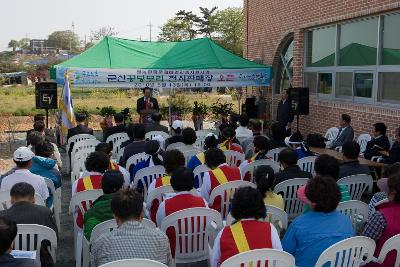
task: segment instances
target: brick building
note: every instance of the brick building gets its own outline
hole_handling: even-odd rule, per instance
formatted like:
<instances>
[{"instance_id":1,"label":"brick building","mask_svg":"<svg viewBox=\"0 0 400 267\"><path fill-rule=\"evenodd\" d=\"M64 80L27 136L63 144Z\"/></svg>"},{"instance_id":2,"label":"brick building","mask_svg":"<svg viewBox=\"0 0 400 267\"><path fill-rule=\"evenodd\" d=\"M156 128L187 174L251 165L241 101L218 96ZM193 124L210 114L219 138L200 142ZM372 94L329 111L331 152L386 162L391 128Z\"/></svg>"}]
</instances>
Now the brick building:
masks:
<instances>
[{"instance_id":1,"label":"brick building","mask_svg":"<svg viewBox=\"0 0 400 267\"><path fill-rule=\"evenodd\" d=\"M353 119L352 123L357 135L363 132L372 133L372 124L381 121L388 125L389 137L393 138L395 128L400 127L400 1L382 0L244 0L244 30L245 34L244 55L248 59L261 61L273 66L272 98L276 108L279 91L290 86L297 87L305 86L310 88L310 115L300 117L300 130L305 133L314 132L325 133L328 128L337 126L340 113L348 113Z\"/></svg>"}]
</instances>

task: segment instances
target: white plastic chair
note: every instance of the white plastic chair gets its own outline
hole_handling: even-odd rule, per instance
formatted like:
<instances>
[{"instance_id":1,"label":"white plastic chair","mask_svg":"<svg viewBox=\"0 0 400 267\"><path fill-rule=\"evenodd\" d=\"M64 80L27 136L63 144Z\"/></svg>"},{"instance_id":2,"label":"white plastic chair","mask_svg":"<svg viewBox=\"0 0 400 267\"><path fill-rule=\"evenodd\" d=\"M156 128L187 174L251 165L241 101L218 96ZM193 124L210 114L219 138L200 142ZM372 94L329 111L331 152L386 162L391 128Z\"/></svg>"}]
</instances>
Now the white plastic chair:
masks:
<instances>
[{"instance_id":1,"label":"white plastic chair","mask_svg":"<svg viewBox=\"0 0 400 267\"><path fill-rule=\"evenodd\" d=\"M369 134L363 133L365 134L360 134L357 140L357 142L360 146L360 154L363 154L365 152L367 144L372 138Z\"/></svg>"},{"instance_id":2,"label":"white plastic chair","mask_svg":"<svg viewBox=\"0 0 400 267\"><path fill-rule=\"evenodd\" d=\"M370 262L373 258L374 251L376 246L375 241L367 237L359 236L355 237L352 237L341 241L333 245L328 248L320 255L315 267L321 267L328 262L331 263L327 266L337 266L335 263L338 262L338 266L342 267L359 266L364 263ZM366 256L365 260L362 259Z\"/></svg>"},{"instance_id":3,"label":"white plastic chair","mask_svg":"<svg viewBox=\"0 0 400 267\"><path fill-rule=\"evenodd\" d=\"M162 131L152 131L145 134L145 139L148 140L152 140L153 138L154 137L158 135L162 136L164 139L165 140L170 137L172 137L169 134Z\"/></svg>"},{"instance_id":4,"label":"white plastic chair","mask_svg":"<svg viewBox=\"0 0 400 267\"><path fill-rule=\"evenodd\" d=\"M250 173L251 180L249 181L252 182L253 182L254 178L254 175L253 175L256 168L260 166L269 166L273 169L275 173L279 172L280 167L278 163L275 161L267 159L261 159L252 162L243 167L243 169L241 169L242 180Z\"/></svg>"},{"instance_id":5,"label":"white plastic chair","mask_svg":"<svg viewBox=\"0 0 400 267\"><path fill-rule=\"evenodd\" d=\"M9 190L7 191L0 191L0 211L3 210L10 208L12 206L11 201L10 192ZM46 205L43 199L39 194L35 193L35 204L38 205L42 206L46 206Z\"/></svg>"},{"instance_id":6,"label":"white plastic chair","mask_svg":"<svg viewBox=\"0 0 400 267\"><path fill-rule=\"evenodd\" d=\"M299 160L298 160L297 164L302 170L310 173L314 173L314 167L315 161L317 157L315 156L307 156L309 157L305 157Z\"/></svg>"},{"instance_id":7,"label":"white plastic chair","mask_svg":"<svg viewBox=\"0 0 400 267\"><path fill-rule=\"evenodd\" d=\"M141 152L133 155L127 159L126 164L126 169L129 173L130 171L130 167L133 163L135 165L140 162L146 159L146 154L145 152Z\"/></svg>"},{"instance_id":8,"label":"white plastic chair","mask_svg":"<svg viewBox=\"0 0 400 267\"><path fill-rule=\"evenodd\" d=\"M156 188L148 193L146 201L146 211L148 215L147 217L150 218L150 212L152 205L155 200L158 200L158 203L161 204L161 203L164 199L164 195L170 193L174 193L174 191L171 185L167 185L163 186Z\"/></svg>"},{"instance_id":9,"label":"white plastic chair","mask_svg":"<svg viewBox=\"0 0 400 267\"><path fill-rule=\"evenodd\" d=\"M201 151L204 151L204 147L205 137L197 137L196 142L192 145L197 148Z\"/></svg>"},{"instance_id":10,"label":"white plastic chair","mask_svg":"<svg viewBox=\"0 0 400 267\"><path fill-rule=\"evenodd\" d=\"M76 154L88 154L95 151L95 147L101 142L95 139L88 139L86 140L79 141L75 143L73 149L71 153L71 169L73 169L75 163L78 163Z\"/></svg>"},{"instance_id":11,"label":"white plastic chair","mask_svg":"<svg viewBox=\"0 0 400 267\"><path fill-rule=\"evenodd\" d=\"M340 202L336 210L340 211L343 214L348 216L352 222L354 229L359 230L361 230L368 219L368 204L365 203L361 201L355 200L350 200L348 201Z\"/></svg>"},{"instance_id":12,"label":"white plastic chair","mask_svg":"<svg viewBox=\"0 0 400 267\"><path fill-rule=\"evenodd\" d=\"M168 266L162 263L156 261L145 259L123 259L125 260L120 260L107 263L100 266L98 267L168 267Z\"/></svg>"},{"instance_id":13,"label":"white plastic chair","mask_svg":"<svg viewBox=\"0 0 400 267\"><path fill-rule=\"evenodd\" d=\"M277 162L278 162L278 156L280 152L284 149L286 148L284 147L278 147L280 148L275 148L268 151L266 155L267 157L272 159Z\"/></svg>"},{"instance_id":14,"label":"white plastic chair","mask_svg":"<svg viewBox=\"0 0 400 267\"><path fill-rule=\"evenodd\" d=\"M40 225L34 224L17 224L17 235L14 241L14 249L18 250L31 251L36 251L36 255L40 260L40 254L41 242L44 240L49 240L50 244L49 252L52 257L53 261L56 262L57 237L57 236L54 230L48 227Z\"/></svg>"},{"instance_id":15,"label":"white plastic chair","mask_svg":"<svg viewBox=\"0 0 400 267\"><path fill-rule=\"evenodd\" d=\"M365 174L358 174L360 175L355 175L344 177L338 180L337 183L339 184L343 184L347 185L348 190L350 194L351 199L354 200L361 200L361 198L364 192L368 192L368 193L372 192L373 186L373 180L372 176Z\"/></svg>"},{"instance_id":16,"label":"white plastic chair","mask_svg":"<svg viewBox=\"0 0 400 267\"><path fill-rule=\"evenodd\" d=\"M395 250L397 254L396 256L395 265L394 263L393 267L400 267L400 234L398 234L388 239L384 244L379 254L377 262L379 263L383 263L388 253L392 251L393 250Z\"/></svg>"},{"instance_id":17,"label":"white plastic chair","mask_svg":"<svg viewBox=\"0 0 400 267\"><path fill-rule=\"evenodd\" d=\"M96 139L95 136L88 134L79 134L71 137L67 140L67 144L66 148L67 154L70 150L72 144L73 147L71 148L74 148L75 144L76 143L80 141L91 139ZM72 165L71 167L70 165L68 170L70 170L72 169ZM72 157L68 160L71 161Z\"/></svg>"},{"instance_id":18,"label":"white plastic chair","mask_svg":"<svg viewBox=\"0 0 400 267\"><path fill-rule=\"evenodd\" d=\"M180 150L180 147L182 147L186 145L182 142L175 142L177 143L173 143L167 146L169 147L166 147L166 151L176 149Z\"/></svg>"},{"instance_id":19,"label":"white plastic chair","mask_svg":"<svg viewBox=\"0 0 400 267\"><path fill-rule=\"evenodd\" d=\"M43 179L45 180L47 186L50 190L50 191L53 196L53 206L54 214L58 230L59 233L60 231L61 226L60 224L61 204L61 187L56 190L54 185L53 181L47 178Z\"/></svg>"},{"instance_id":20,"label":"white plastic chair","mask_svg":"<svg viewBox=\"0 0 400 267\"><path fill-rule=\"evenodd\" d=\"M276 193L282 192L285 203L285 211L288 215L289 220L293 220L295 218L300 214L303 212L303 204L297 197L297 191L299 187L306 184L308 180L307 178L294 178L296 179L291 179L284 181L280 183L275 186L274 191Z\"/></svg>"},{"instance_id":21,"label":"white plastic chair","mask_svg":"<svg viewBox=\"0 0 400 267\"><path fill-rule=\"evenodd\" d=\"M171 214L164 218L162 221L160 229L165 232L170 228L174 228L176 234L175 239L176 243L175 254L173 265L174 266L178 263L188 263L209 260L210 256L209 247L209 242L213 244L213 236L222 229L223 223L220 215L217 211L207 208L192 208L186 209Z\"/></svg>"},{"instance_id":22,"label":"white plastic chair","mask_svg":"<svg viewBox=\"0 0 400 267\"><path fill-rule=\"evenodd\" d=\"M142 169L137 172L134 178L133 184L133 188L137 188L140 181L142 183L143 189L144 201L146 201L147 197L147 191L148 187L152 182L154 180L164 175L165 173L165 168L160 165L156 165L158 166L147 167Z\"/></svg>"},{"instance_id":23,"label":"white plastic chair","mask_svg":"<svg viewBox=\"0 0 400 267\"><path fill-rule=\"evenodd\" d=\"M117 157L121 149L121 147L122 143L130 139L129 138L127 134L128 133L123 132L119 133L116 133L111 135L107 137L106 141L107 143L111 143L113 148L112 151L113 158L114 158L118 160L120 159Z\"/></svg>"},{"instance_id":24,"label":"white plastic chair","mask_svg":"<svg viewBox=\"0 0 400 267\"><path fill-rule=\"evenodd\" d=\"M223 220L225 220L230 211L231 201L233 197L235 192L238 188L243 187L249 186L255 188L257 188L255 184L250 182L239 180L237 181L231 181L227 183L218 186L214 188L211 192L209 200L209 206L211 207L213 206L216 199L216 198L220 199L220 210L218 211L221 215Z\"/></svg>"},{"instance_id":25,"label":"white plastic chair","mask_svg":"<svg viewBox=\"0 0 400 267\"><path fill-rule=\"evenodd\" d=\"M207 135L211 133L215 134L215 130L207 129L202 129L204 130L200 130L196 131L196 134L197 138L203 138L205 139Z\"/></svg>"},{"instance_id":26,"label":"white plastic chair","mask_svg":"<svg viewBox=\"0 0 400 267\"><path fill-rule=\"evenodd\" d=\"M86 170L85 163L86 160L89 155L90 154L95 151L95 147L94 146L89 148L76 152L71 163L72 165L71 180L71 184L75 183L73 182L80 178L80 173L85 171Z\"/></svg>"},{"instance_id":27,"label":"white plastic chair","mask_svg":"<svg viewBox=\"0 0 400 267\"><path fill-rule=\"evenodd\" d=\"M191 149L193 150L187 150L182 152L184 156L186 165L187 165L191 158L196 155L200 153L200 151L196 149Z\"/></svg>"},{"instance_id":28,"label":"white plastic chair","mask_svg":"<svg viewBox=\"0 0 400 267\"><path fill-rule=\"evenodd\" d=\"M240 253L224 261L219 267L237 267L260 266L265 266L268 262L268 266L281 267L295 267L295 258L290 254L286 252L280 250L272 249L256 249Z\"/></svg>"},{"instance_id":29,"label":"white plastic chair","mask_svg":"<svg viewBox=\"0 0 400 267\"><path fill-rule=\"evenodd\" d=\"M204 164L196 167L193 171L194 175L195 183L196 185L196 179L198 182L198 187L196 188L201 188L202 184L203 184L203 180L204 174L210 170L210 168L205 164Z\"/></svg>"},{"instance_id":30,"label":"white plastic chair","mask_svg":"<svg viewBox=\"0 0 400 267\"><path fill-rule=\"evenodd\" d=\"M328 141L332 141L335 140L339 132L339 129L336 127L332 127L328 129L324 137L326 139L328 139Z\"/></svg>"},{"instance_id":31,"label":"white plastic chair","mask_svg":"<svg viewBox=\"0 0 400 267\"><path fill-rule=\"evenodd\" d=\"M226 157L226 163L231 166L238 167L245 159L245 154L237 151L229 150L225 150L224 153Z\"/></svg>"}]
</instances>

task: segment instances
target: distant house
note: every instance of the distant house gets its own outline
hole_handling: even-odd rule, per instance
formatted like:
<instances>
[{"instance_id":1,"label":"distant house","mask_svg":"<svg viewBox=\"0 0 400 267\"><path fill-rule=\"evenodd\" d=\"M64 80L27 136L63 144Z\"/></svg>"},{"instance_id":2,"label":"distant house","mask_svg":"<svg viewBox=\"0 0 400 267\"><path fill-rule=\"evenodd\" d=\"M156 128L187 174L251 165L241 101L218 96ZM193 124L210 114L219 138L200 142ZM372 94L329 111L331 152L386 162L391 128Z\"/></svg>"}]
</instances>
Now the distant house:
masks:
<instances>
[{"instance_id":1,"label":"distant house","mask_svg":"<svg viewBox=\"0 0 400 267\"><path fill-rule=\"evenodd\" d=\"M56 52L57 50L57 48L52 43L47 40L43 39L31 39L30 42L30 49L31 53L38 54L46 54L52 52Z\"/></svg>"},{"instance_id":2,"label":"distant house","mask_svg":"<svg viewBox=\"0 0 400 267\"><path fill-rule=\"evenodd\" d=\"M0 73L0 77L2 77L6 80L4 84L9 85L14 85L19 84L24 85L28 85L28 77L27 72L13 72L11 73Z\"/></svg>"}]
</instances>

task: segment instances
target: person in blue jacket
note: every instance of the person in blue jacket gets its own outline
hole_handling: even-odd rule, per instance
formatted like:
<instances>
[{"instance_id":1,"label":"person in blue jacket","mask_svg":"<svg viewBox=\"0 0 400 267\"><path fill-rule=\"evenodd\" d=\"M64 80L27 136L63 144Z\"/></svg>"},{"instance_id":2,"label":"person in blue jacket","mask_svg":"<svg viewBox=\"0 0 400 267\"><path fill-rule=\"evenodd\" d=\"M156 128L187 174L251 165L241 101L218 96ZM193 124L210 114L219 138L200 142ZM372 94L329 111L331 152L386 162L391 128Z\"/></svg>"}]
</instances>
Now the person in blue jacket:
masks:
<instances>
[{"instance_id":1,"label":"person in blue jacket","mask_svg":"<svg viewBox=\"0 0 400 267\"><path fill-rule=\"evenodd\" d=\"M205 157L204 152L202 152L198 154L193 156L192 157L189 161L187 165L187 167L193 171L197 166L205 164ZM204 142L204 151L205 151L211 148L217 148L218 144L219 144L217 136L211 133L207 135Z\"/></svg>"}]
</instances>

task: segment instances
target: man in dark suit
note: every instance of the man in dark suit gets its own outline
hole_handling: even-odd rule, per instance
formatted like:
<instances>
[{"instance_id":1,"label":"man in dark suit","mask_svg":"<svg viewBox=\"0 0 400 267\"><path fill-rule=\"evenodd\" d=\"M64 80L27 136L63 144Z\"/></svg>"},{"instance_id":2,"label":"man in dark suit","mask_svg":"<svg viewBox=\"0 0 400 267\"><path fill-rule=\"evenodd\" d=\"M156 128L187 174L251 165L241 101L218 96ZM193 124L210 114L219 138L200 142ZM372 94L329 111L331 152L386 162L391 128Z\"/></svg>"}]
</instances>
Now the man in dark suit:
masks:
<instances>
[{"instance_id":1,"label":"man in dark suit","mask_svg":"<svg viewBox=\"0 0 400 267\"><path fill-rule=\"evenodd\" d=\"M82 113L77 113L75 114L75 118L77 125L77 126L72 128L68 130L67 139L67 140L71 137L75 135L82 134L89 134L93 135L93 130L85 125L86 115Z\"/></svg>"},{"instance_id":2,"label":"man in dark suit","mask_svg":"<svg viewBox=\"0 0 400 267\"><path fill-rule=\"evenodd\" d=\"M156 131L162 131L166 133L168 133L168 127L165 126L160 124L162 117L161 113L157 112L158 113L153 113L151 117L153 122L154 123L148 124L146 126L146 134L147 132Z\"/></svg>"},{"instance_id":3,"label":"man in dark suit","mask_svg":"<svg viewBox=\"0 0 400 267\"><path fill-rule=\"evenodd\" d=\"M118 133L122 133L127 132L127 129L124 123L124 115L121 113L116 113L114 116L114 120L116 125L112 127L106 129L103 135L104 135L104 141L106 141L106 140L110 135Z\"/></svg>"},{"instance_id":4,"label":"man in dark suit","mask_svg":"<svg viewBox=\"0 0 400 267\"><path fill-rule=\"evenodd\" d=\"M387 136L386 135L387 128L385 124L383 123L375 123L374 126L374 138L367 143L366 149L364 153L364 157L367 159L370 159L375 156L379 156L383 155L378 151L384 151L388 152L390 148L390 142Z\"/></svg>"},{"instance_id":5,"label":"man in dark suit","mask_svg":"<svg viewBox=\"0 0 400 267\"><path fill-rule=\"evenodd\" d=\"M340 120L340 125L339 132L337 136L330 145L329 143L328 146L333 149L342 146L345 142L352 141L354 138L354 131L350 124L351 120L351 117L347 114L342 114Z\"/></svg>"},{"instance_id":6,"label":"man in dark suit","mask_svg":"<svg viewBox=\"0 0 400 267\"><path fill-rule=\"evenodd\" d=\"M292 105L290 100L289 98L288 91L289 90L285 89L281 91L281 100L278 104L277 113L277 121L281 123L285 128L286 132L286 136L290 136L291 132L291 127L294 117L292 109Z\"/></svg>"},{"instance_id":7,"label":"man in dark suit","mask_svg":"<svg viewBox=\"0 0 400 267\"><path fill-rule=\"evenodd\" d=\"M354 141L351 141L344 143L342 147L343 157L343 162L340 164L339 169L339 178L341 178L353 175L362 174L369 174L370 170L368 166L360 164L358 159L360 151L360 147L358 143Z\"/></svg>"},{"instance_id":8,"label":"man in dark suit","mask_svg":"<svg viewBox=\"0 0 400 267\"><path fill-rule=\"evenodd\" d=\"M308 172L302 171L298 165L297 164L297 159L298 161L297 155L295 151L289 148L288 148L281 151L278 156L278 160L283 168L284 169L274 175L276 176L275 185L279 183L290 179L299 178L312 178L312 174Z\"/></svg>"},{"instance_id":9,"label":"man in dark suit","mask_svg":"<svg viewBox=\"0 0 400 267\"><path fill-rule=\"evenodd\" d=\"M154 110L159 111L159 109L158 102L156 98L151 97L151 88L147 87L145 87L143 91L144 92L144 96L138 99L137 102L137 110L138 114L142 114L140 113L144 110ZM144 122L146 121L141 121Z\"/></svg>"},{"instance_id":10,"label":"man in dark suit","mask_svg":"<svg viewBox=\"0 0 400 267\"><path fill-rule=\"evenodd\" d=\"M145 128L143 124L130 124L127 131L133 134L133 141L131 142L125 147L123 155L120 160L119 165L125 167L126 165L127 160L132 156L136 154L141 153L145 151L145 142L146 144L145 135Z\"/></svg>"},{"instance_id":11,"label":"man in dark suit","mask_svg":"<svg viewBox=\"0 0 400 267\"><path fill-rule=\"evenodd\" d=\"M37 224L42 225L48 227L52 229L57 233L57 227L54 216L49 208L35 204L35 191L32 185L22 182L16 184L11 188L10 193L12 206L8 209L0 211L0 217L5 217L19 224Z\"/></svg>"},{"instance_id":12,"label":"man in dark suit","mask_svg":"<svg viewBox=\"0 0 400 267\"><path fill-rule=\"evenodd\" d=\"M378 153L382 155L384 159L384 161L382 162L389 164L393 164L397 162L400 162L400 127L396 129L395 139L396 137L396 139L391 148L389 151L390 152L384 151L379 151Z\"/></svg>"},{"instance_id":13,"label":"man in dark suit","mask_svg":"<svg viewBox=\"0 0 400 267\"><path fill-rule=\"evenodd\" d=\"M0 267L34 267L34 260L32 259L19 258L15 258L10 254L13 248L14 240L17 235L17 226L16 222L4 217L0 217Z\"/></svg>"}]
</instances>

